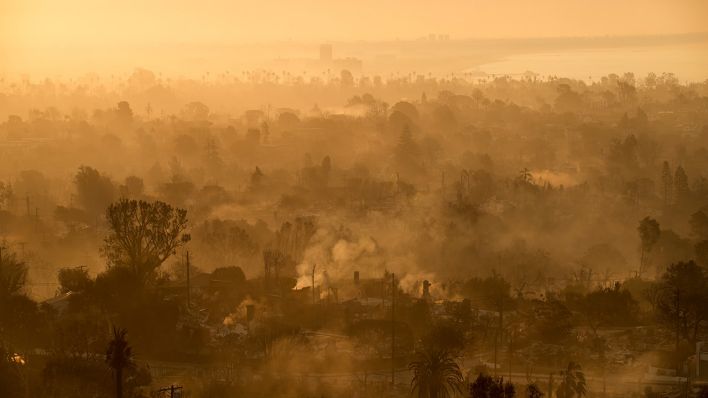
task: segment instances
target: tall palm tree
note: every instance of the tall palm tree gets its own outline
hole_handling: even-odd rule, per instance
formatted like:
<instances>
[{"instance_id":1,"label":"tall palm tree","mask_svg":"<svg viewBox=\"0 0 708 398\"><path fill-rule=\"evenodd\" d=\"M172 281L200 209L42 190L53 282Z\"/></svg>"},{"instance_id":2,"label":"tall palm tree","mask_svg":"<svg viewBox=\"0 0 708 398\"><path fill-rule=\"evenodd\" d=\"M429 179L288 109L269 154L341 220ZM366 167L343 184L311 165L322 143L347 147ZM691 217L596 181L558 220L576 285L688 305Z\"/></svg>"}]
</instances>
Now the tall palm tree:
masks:
<instances>
[{"instance_id":1,"label":"tall palm tree","mask_svg":"<svg viewBox=\"0 0 708 398\"><path fill-rule=\"evenodd\" d=\"M557 391L557 396L560 398L572 398L576 396L580 398L584 396L587 392L586 387L586 380L580 364L574 362L570 362L567 367L567 368L561 371L561 382Z\"/></svg>"},{"instance_id":2,"label":"tall palm tree","mask_svg":"<svg viewBox=\"0 0 708 398\"><path fill-rule=\"evenodd\" d=\"M461 386L463 382L462 374L458 365L449 351L438 349L425 349L417 354L417 359L409 364L409 368L413 373L413 377L411 383L412 390L417 392L418 398L449 398L456 392L461 392Z\"/></svg>"},{"instance_id":3,"label":"tall palm tree","mask_svg":"<svg viewBox=\"0 0 708 398\"><path fill-rule=\"evenodd\" d=\"M114 371L116 386L116 398L122 398L123 394L123 370L132 366L132 349L128 343L126 338L127 332L125 329L117 329L114 325L113 330L113 340L110 341L106 354L106 362Z\"/></svg>"}]
</instances>

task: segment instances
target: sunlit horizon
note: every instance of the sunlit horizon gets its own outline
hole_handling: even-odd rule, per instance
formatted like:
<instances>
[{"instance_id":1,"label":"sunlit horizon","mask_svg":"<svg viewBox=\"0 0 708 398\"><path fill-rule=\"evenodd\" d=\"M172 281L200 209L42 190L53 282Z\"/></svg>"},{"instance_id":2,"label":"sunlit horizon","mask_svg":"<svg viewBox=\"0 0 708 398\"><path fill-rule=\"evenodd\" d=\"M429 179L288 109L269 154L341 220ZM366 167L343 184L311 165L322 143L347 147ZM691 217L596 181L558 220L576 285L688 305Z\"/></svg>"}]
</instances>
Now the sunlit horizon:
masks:
<instances>
[{"instance_id":1,"label":"sunlit horizon","mask_svg":"<svg viewBox=\"0 0 708 398\"><path fill-rule=\"evenodd\" d=\"M0 0L0 398L708 398L708 0L256 0L93 0Z\"/></svg>"}]
</instances>

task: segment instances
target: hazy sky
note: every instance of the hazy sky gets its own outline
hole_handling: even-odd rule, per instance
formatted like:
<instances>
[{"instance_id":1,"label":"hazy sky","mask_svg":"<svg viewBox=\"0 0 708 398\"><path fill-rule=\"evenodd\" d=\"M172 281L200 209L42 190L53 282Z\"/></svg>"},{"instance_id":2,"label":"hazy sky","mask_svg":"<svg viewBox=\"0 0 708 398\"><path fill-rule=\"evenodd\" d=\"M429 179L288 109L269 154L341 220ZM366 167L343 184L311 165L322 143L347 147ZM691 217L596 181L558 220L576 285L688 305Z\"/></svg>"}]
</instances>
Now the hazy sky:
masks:
<instances>
[{"instance_id":1,"label":"hazy sky","mask_svg":"<svg viewBox=\"0 0 708 398\"><path fill-rule=\"evenodd\" d=\"M211 55L197 54L205 43L213 49L215 45L270 41L320 42L329 41L414 39L431 34L448 34L452 38L516 38L535 37L670 34L708 31L708 0L375 0L342 1L338 0L256 0L248 2L239 0L0 0L0 74L31 73L42 75L62 75L88 72L124 72L141 65L167 71L184 72L189 62L197 68L234 67L236 59L254 58L259 48L246 51L218 50L217 54L234 57L219 64ZM179 47L160 46L165 44L191 45ZM267 53L271 58L285 55Z\"/></svg>"},{"instance_id":2,"label":"hazy sky","mask_svg":"<svg viewBox=\"0 0 708 398\"><path fill-rule=\"evenodd\" d=\"M429 33L450 34L453 38L470 37L505 37L652 34L682 33L708 30L708 1L704 0L375 0L342 1L338 0L257 0L253 1L225 0L125 0L119 1L97 0L0 0L0 23L4 45L26 46L85 45L177 42L190 41L309 40L330 40L415 38Z\"/></svg>"}]
</instances>

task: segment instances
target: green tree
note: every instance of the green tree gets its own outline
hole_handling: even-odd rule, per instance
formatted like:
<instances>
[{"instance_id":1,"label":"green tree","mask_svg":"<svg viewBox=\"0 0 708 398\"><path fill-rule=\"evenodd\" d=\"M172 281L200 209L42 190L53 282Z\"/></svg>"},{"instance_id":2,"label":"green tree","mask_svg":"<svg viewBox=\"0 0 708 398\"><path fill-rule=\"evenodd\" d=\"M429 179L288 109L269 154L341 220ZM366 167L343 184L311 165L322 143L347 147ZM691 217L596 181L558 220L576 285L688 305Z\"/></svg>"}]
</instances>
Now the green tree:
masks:
<instances>
[{"instance_id":1,"label":"green tree","mask_svg":"<svg viewBox=\"0 0 708 398\"><path fill-rule=\"evenodd\" d=\"M499 315L499 325L500 331L504 326L503 321L504 313L512 308L515 303L511 295L511 284L496 272L492 276L483 279L477 278L473 278L467 281L464 286L464 293L471 299L474 304L496 311Z\"/></svg>"},{"instance_id":2,"label":"green tree","mask_svg":"<svg viewBox=\"0 0 708 398\"><path fill-rule=\"evenodd\" d=\"M526 397L529 398L541 398L545 395L541 390L536 384L537 383L530 383L526 388Z\"/></svg>"},{"instance_id":3,"label":"green tree","mask_svg":"<svg viewBox=\"0 0 708 398\"><path fill-rule=\"evenodd\" d=\"M638 304L627 290L621 288L618 282L613 288L601 288L587 294L582 300L580 310L586 318L589 325L597 336L597 329L602 326L625 326L632 325L636 320L636 315L639 310Z\"/></svg>"},{"instance_id":4,"label":"green tree","mask_svg":"<svg viewBox=\"0 0 708 398\"><path fill-rule=\"evenodd\" d=\"M108 260L109 265L129 267L134 273L142 279L149 275L168 258L175 253L177 248L189 241L190 236L183 233L187 227L186 210L175 208L161 201L150 202L123 199L110 205L106 213L106 217L110 230L109 234L105 239L101 254Z\"/></svg>"},{"instance_id":5,"label":"green tree","mask_svg":"<svg viewBox=\"0 0 708 398\"><path fill-rule=\"evenodd\" d=\"M123 374L124 370L131 368L133 365L132 355L133 357L132 349L126 339L127 331L124 329L118 329L113 326L113 338L109 343L106 353L106 362L113 371L115 376L116 398L123 398Z\"/></svg>"},{"instance_id":6,"label":"green tree","mask_svg":"<svg viewBox=\"0 0 708 398\"><path fill-rule=\"evenodd\" d=\"M447 351L435 348L427 348L418 352L415 360L409 364L409 368L413 373L413 377L411 383L412 391L417 394L418 398L448 398L461 391L463 380L462 374L458 365L451 354Z\"/></svg>"},{"instance_id":7,"label":"green tree","mask_svg":"<svg viewBox=\"0 0 708 398\"><path fill-rule=\"evenodd\" d=\"M131 123L133 119L133 112L130 105L127 101L120 101L117 105L115 112L116 120L121 124L126 125Z\"/></svg>"},{"instance_id":8,"label":"green tree","mask_svg":"<svg viewBox=\"0 0 708 398\"><path fill-rule=\"evenodd\" d=\"M4 247L0 246L0 301L1 301L19 293L24 286L28 270L24 262L17 259L16 253L10 251Z\"/></svg>"},{"instance_id":9,"label":"green tree","mask_svg":"<svg viewBox=\"0 0 708 398\"><path fill-rule=\"evenodd\" d=\"M513 398L516 393L514 385L510 381L504 382L503 378L495 377L480 373L476 379L470 385L470 398Z\"/></svg>"},{"instance_id":10,"label":"green tree","mask_svg":"<svg viewBox=\"0 0 708 398\"><path fill-rule=\"evenodd\" d=\"M636 97L637 92L635 86L629 81L617 81L618 88L618 92L620 100L624 102L629 102L633 101Z\"/></svg>"},{"instance_id":11,"label":"green tree","mask_svg":"<svg viewBox=\"0 0 708 398\"><path fill-rule=\"evenodd\" d=\"M415 140L408 124L404 125L394 153L396 165L401 171L416 173L421 170L420 156L421 152L418 144Z\"/></svg>"},{"instance_id":12,"label":"green tree","mask_svg":"<svg viewBox=\"0 0 708 398\"><path fill-rule=\"evenodd\" d=\"M487 278L485 283L483 292L485 299L498 313L498 328L495 337L495 368L497 365L497 358L496 356L497 344L503 345L504 341L504 314L510 310L514 302L511 296L511 286L505 279L495 273L491 278Z\"/></svg>"},{"instance_id":13,"label":"green tree","mask_svg":"<svg viewBox=\"0 0 708 398\"><path fill-rule=\"evenodd\" d=\"M571 112L578 109L582 106L582 99L578 92L572 90L572 88L567 84L558 84L557 91L558 95L555 101L555 108L563 112Z\"/></svg>"},{"instance_id":14,"label":"green tree","mask_svg":"<svg viewBox=\"0 0 708 398\"><path fill-rule=\"evenodd\" d=\"M688 178L682 166L678 166L675 172L674 177L674 183L675 203L679 204L683 203L686 199L689 193Z\"/></svg>"},{"instance_id":15,"label":"green tree","mask_svg":"<svg viewBox=\"0 0 708 398\"><path fill-rule=\"evenodd\" d=\"M466 344L464 332L457 325L440 323L442 324L435 324L428 333L423 336L422 341L422 345L425 347L434 347L441 350L446 351L452 354L458 354L464 349Z\"/></svg>"},{"instance_id":16,"label":"green tree","mask_svg":"<svg viewBox=\"0 0 708 398\"><path fill-rule=\"evenodd\" d=\"M343 69L340 73L340 82L342 87L353 87L354 85L354 79L353 75L349 70Z\"/></svg>"},{"instance_id":17,"label":"green tree","mask_svg":"<svg viewBox=\"0 0 708 398\"><path fill-rule=\"evenodd\" d=\"M687 262L680 262L670 265L660 279L649 291L651 301L658 319L675 332L676 340L676 349L678 353L681 337L694 344L703 325L708 319L708 277L704 269L691 260Z\"/></svg>"},{"instance_id":18,"label":"green tree","mask_svg":"<svg viewBox=\"0 0 708 398\"><path fill-rule=\"evenodd\" d=\"M531 338L549 344L560 344L570 338L573 326L572 313L563 302L557 299L549 298L544 301L537 301L531 305L530 311L524 311L525 322L528 325L527 332Z\"/></svg>"},{"instance_id":19,"label":"green tree","mask_svg":"<svg viewBox=\"0 0 708 398\"><path fill-rule=\"evenodd\" d=\"M666 160L665 162L664 160L662 168L662 180L663 188L664 204L668 206L670 204L673 190L673 179L669 164Z\"/></svg>"},{"instance_id":20,"label":"green tree","mask_svg":"<svg viewBox=\"0 0 708 398\"><path fill-rule=\"evenodd\" d=\"M0 182L0 210L5 209L11 202L14 196L13 190L11 184L5 184L4 182Z\"/></svg>"},{"instance_id":21,"label":"green tree","mask_svg":"<svg viewBox=\"0 0 708 398\"><path fill-rule=\"evenodd\" d=\"M120 196L125 198L132 199L138 199L144 195L144 183L142 179L138 177L134 176L127 176L123 184L118 187Z\"/></svg>"},{"instance_id":22,"label":"green tree","mask_svg":"<svg viewBox=\"0 0 708 398\"><path fill-rule=\"evenodd\" d=\"M704 240L697 243L694 247L695 252L696 260L699 264L705 267L708 267L708 240Z\"/></svg>"},{"instance_id":23,"label":"green tree","mask_svg":"<svg viewBox=\"0 0 708 398\"><path fill-rule=\"evenodd\" d=\"M661 232L659 224L655 219L647 216L640 221L638 228L639 235L641 240L640 259L640 265L638 275L640 278L648 265L648 255L651 251L659 239Z\"/></svg>"},{"instance_id":24,"label":"green tree","mask_svg":"<svg viewBox=\"0 0 708 398\"><path fill-rule=\"evenodd\" d=\"M10 344L15 349L24 350L34 348L45 330L42 323L43 319L39 312L37 304L22 292L26 282L27 267L22 261L18 260L15 253L4 247L0 246L0 347L3 343Z\"/></svg>"},{"instance_id":25,"label":"green tree","mask_svg":"<svg viewBox=\"0 0 708 398\"><path fill-rule=\"evenodd\" d=\"M97 170L87 166L81 166L74 179L77 192L77 199L79 204L91 217L95 217L102 213L110 203L114 200L115 194L115 188L112 181L108 177L101 174Z\"/></svg>"},{"instance_id":26,"label":"green tree","mask_svg":"<svg viewBox=\"0 0 708 398\"><path fill-rule=\"evenodd\" d=\"M503 344L504 318L505 313L511 310L516 303L511 294L511 284L495 272L492 276L484 279L477 278L473 278L465 282L464 291L472 301L484 308L490 309L498 313L498 321L496 330L494 332L494 343L495 353L499 345Z\"/></svg>"},{"instance_id":27,"label":"green tree","mask_svg":"<svg viewBox=\"0 0 708 398\"><path fill-rule=\"evenodd\" d=\"M689 222L691 229L691 233L697 240L702 241L708 240L708 215L704 211L700 210L691 215Z\"/></svg>"},{"instance_id":28,"label":"green tree","mask_svg":"<svg viewBox=\"0 0 708 398\"><path fill-rule=\"evenodd\" d=\"M61 293L74 292L81 292L85 291L91 287L93 283L88 274L88 272L85 267L77 267L75 268L63 268L59 270L58 277L60 288L59 287Z\"/></svg>"},{"instance_id":29,"label":"green tree","mask_svg":"<svg viewBox=\"0 0 708 398\"><path fill-rule=\"evenodd\" d=\"M579 398L583 397L587 393L585 376L583 372L580 364L571 361L566 368L560 372L561 380L558 388L556 392L558 398L572 398L576 396Z\"/></svg>"},{"instance_id":30,"label":"green tree","mask_svg":"<svg viewBox=\"0 0 708 398\"><path fill-rule=\"evenodd\" d=\"M42 371L41 386L44 392L50 392L47 396L56 397L90 398L111 396L114 388L111 384L112 375L106 371L105 364L87 357L58 354L54 354L48 357Z\"/></svg>"},{"instance_id":31,"label":"green tree","mask_svg":"<svg viewBox=\"0 0 708 398\"><path fill-rule=\"evenodd\" d=\"M194 121L207 121L210 113L209 107L201 102L195 101L196 102L191 102L185 105L182 110L182 117L187 120Z\"/></svg>"},{"instance_id":32,"label":"green tree","mask_svg":"<svg viewBox=\"0 0 708 398\"><path fill-rule=\"evenodd\" d=\"M529 169L527 168L523 168L519 173L514 182L520 186L532 186L533 184L533 177Z\"/></svg>"}]
</instances>

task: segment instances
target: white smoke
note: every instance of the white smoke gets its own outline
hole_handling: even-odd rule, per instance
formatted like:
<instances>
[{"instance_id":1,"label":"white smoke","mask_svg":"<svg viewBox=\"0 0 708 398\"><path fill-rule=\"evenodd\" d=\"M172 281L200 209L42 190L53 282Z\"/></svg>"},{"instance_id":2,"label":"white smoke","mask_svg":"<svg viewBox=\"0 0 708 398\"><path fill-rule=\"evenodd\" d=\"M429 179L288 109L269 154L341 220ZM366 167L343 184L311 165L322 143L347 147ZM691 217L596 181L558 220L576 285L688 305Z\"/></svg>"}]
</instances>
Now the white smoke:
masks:
<instances>
[{"instance_id":1,"label":"white smoke","mask_svg":"<svg viewBox=\"0 0 708 398\"><path fill-rule=\"evenodd\" d=\"M353 237L349 231L327 227L321 227L311 241L310 246L306 249L303 261L296 267L298 275L297 288L312 286L312 278L313 266L315 271L315 285L328 287L337 281L352 278L355 270L376 272L383 260L381 249L373 237L364 235Z\"/></svg>"}]
</instances>

